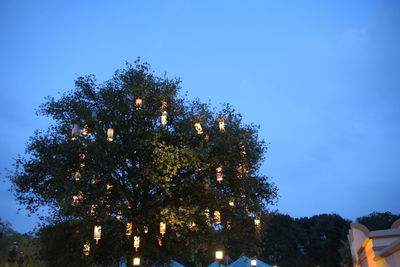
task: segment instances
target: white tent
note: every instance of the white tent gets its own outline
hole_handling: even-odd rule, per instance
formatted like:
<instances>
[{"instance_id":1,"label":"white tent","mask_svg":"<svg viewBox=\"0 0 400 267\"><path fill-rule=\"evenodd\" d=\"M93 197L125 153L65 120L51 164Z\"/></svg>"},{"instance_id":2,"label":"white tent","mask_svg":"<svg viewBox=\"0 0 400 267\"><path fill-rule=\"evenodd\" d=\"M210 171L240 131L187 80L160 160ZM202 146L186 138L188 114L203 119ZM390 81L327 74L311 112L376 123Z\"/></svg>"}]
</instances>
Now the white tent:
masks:
<instances>
[{"instance_id":1,"label":"white tent","mask_svg":"<svg viewBox=\"0 0 400 267\"><path fill-rule=\"evenodd\" d=\"M219 262L215 261L209 265L207 266L210 267L219 267L218 263ZM219 266L224 267L226 266L222 264Z\"/></svg>"},{"instance_id":2,"label":"white tent","mask_svg":"<svg viewBox=\"0 0 400 267\"><path fill-rule=\"evenodd\" d=\"M245 256L243 256L239 258L227 267L251 267L251 259ZM267 264L260 260L257 260L257 267L272 267L272 266Z\"/></svg>"}]
</instances>

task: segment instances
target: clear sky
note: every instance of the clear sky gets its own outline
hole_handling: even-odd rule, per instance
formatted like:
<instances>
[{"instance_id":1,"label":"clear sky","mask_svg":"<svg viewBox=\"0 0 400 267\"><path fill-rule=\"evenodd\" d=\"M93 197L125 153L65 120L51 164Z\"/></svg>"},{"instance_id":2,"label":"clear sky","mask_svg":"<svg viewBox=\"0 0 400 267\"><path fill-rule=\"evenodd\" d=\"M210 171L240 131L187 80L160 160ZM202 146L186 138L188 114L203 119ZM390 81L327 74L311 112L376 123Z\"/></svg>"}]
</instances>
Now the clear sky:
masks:
<instances>
[{"instance_id":1,"label":"clear sky","mask_svg":"<svg viewBox=\"0 0 400 267\"><path fill-rule=\"evenodd\" d=\"M124 66L124 61L132 61L139 56L151 64L157 73L167 72L169 77L180 77L191 98L198 97L217 106L224 102L231 103L244 117L245 122L259 124L261 137L270 144L261 173L270 176L279 188L280 200L275 208L294 217L307 216L322 213L336 213L351 220L374 211L400 213L400 70L400 2L395 0L291 1L264 0L256 1L191 1L187 0L153 1L27 1L1 0L0 6L0 122L2 126L0 142L0 217L11 222L16 230L24 232L32 229L38 220L28 217L25 211L16 214L18 206L9 190L10 184L4 177L12 166L13 158L24 153L25 144L36 129L46 129L51 121L35 115L35 110L47 95L55 96L73 87L73 81L78 75L95 74L100 82L110 78L115 70Z\"/></svg>"}]
</instances>

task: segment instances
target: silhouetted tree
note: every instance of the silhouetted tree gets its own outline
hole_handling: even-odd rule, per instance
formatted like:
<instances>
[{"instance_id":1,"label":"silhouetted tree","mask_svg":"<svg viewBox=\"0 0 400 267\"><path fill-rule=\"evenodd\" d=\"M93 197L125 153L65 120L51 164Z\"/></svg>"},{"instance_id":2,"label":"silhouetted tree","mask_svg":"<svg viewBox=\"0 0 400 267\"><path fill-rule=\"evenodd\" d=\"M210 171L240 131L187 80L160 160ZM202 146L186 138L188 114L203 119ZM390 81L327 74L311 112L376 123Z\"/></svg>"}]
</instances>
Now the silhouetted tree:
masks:
<instances>
[{"instance_id":1,"label":"silhouetted tree","mask_svg":"<svg viewBox=\"0 0 400 267\"><path fill-rule=\"evenodd\" d=\"M371 213L367 216L360 217L356 219L357 222L366 226L370 231L377 230L389 229L393 223L395 221L400 218L400 215L393 214L390 212L378 213L380 212L375 212Z\"/></svg>"}]
</instances>

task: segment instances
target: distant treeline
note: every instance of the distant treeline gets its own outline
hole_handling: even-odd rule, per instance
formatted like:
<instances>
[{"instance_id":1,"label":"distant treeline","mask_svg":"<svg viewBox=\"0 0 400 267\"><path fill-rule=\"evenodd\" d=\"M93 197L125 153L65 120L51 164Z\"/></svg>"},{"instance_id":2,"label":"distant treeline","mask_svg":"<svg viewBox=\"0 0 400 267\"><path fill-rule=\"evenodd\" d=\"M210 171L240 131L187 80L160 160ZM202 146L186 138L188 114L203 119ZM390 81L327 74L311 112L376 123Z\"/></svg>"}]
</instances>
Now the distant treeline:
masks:
<instances>
[{"instance_id":1,"label":"distant treeline","mask_svg":"<svg viewBox=\"0 0 400 267\"><path fill-rule=\"evenodd\" d=\"M310 217L294 218L288 215L278 213L263 215L262 221L261 242L257 257L272 265L276 265L280 267L306 267L311 266L332 267L347 265L351 266L351 257L347 237L350 221L336 214L323 214ZM29 267L55 266L56 257L60 252L68 254L68 249L61 247L65 244L60 243L55 233L44 228L35 233L21 234L13 230L9 223L5 223L5 229L0 242L0 266L7 266L8 250L13 241L17 241L20 249L24 251L26 258L24 266ZM371 230L388 229L400 216L387 212L381 213L375 212L363 217L357 218L356 221L366 226ZM226 244L226 254L235 259L241 255L242 251L236 251L234 243Z\"/></svg>"}]
</instances>

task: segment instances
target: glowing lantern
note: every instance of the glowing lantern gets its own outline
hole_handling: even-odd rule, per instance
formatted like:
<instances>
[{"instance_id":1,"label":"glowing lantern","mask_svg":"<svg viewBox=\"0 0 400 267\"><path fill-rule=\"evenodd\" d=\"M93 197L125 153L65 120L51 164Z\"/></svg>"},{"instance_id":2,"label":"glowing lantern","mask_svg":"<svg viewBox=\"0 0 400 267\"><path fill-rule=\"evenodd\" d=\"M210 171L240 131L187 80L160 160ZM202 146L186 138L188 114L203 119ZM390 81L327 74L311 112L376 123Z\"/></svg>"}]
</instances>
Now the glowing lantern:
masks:
<instances>
[{"instance_id":1,"label":"glowing lantern","mask_svg":"<svg viewBox=\"0 0 400 267\"><path fill-rule=\"evenodd\" d=\"M144 226L143 232L146 234L147 234L149 229L148 226Z\"/></svg>"},{"instance_id":2,"label":"glowing lantern","mask_svg":"<svg viewBox=\"0 0 400 267\"><path fill-rule=\"evenodd\" d=\"M233 207L234 205L234 201L232 198L229 202L229 206Z\"/></svg>"},{"instance_id":3,"label":"glowing lantern","mask_svg":"<svg viewBox=\"0 0 400 267\"><path fill-rule=\"evenodd\" d=\"M139 257L135 257L133 260L133 265L135 266L139 266L140 264L140 258Z\"/></svg>"},{"instance_id":4,"label":"glowing lantern","mask_svg":"<svg viewBox=\"0 0 400 267\"><path fill-rule=\"evenodd\" d=\"M72 205L76 206L77 205L78 205L83 198L83 194L82 192L78 192L78 194L74 196L73 195L73 200Z\"/></svg>"},{"instance_id":5,"label":"glowing lantern","mask_svg":"<svg viewBox=\"0 0 400 267\"><path fill-rule=\"evenodd\" d=\"M91 243L87 242L83 245L83 254L84 256L88 256L90 253L90 244Z\"/></svg>"},{"instance_id":6,"label":"glowing lantern","mask_svg":"<svg viewBox=\"0 0 400 267\"><path fill-rule=\"evenodd\" d=\"M191 221L188 225L190 229L194 229L192 228L196 227L196 223L192 221L192 223Z\"/></svg>"},{"instance_id":7,"label":"glowing lantern","mask_svg":"<svg viewBox=\"0 0 400 267\"><path fill-rule=\"evenodd\" d=\"M167 123L167 111L162 111L161 118L161 123L164 127Z\"/></svg>"},{"instance_id":8,"label":"glowing lantern","mask_svg":"<svg viewBox=\"0 0 400 267\"><path fill-rule=\"evenodd\" d=\"M83 162L81 163L80 164L80 169L83 169L85 167L85 163Z\"/></svg>"},{"instance_id":9,"label":"glowing lantern","mask_svg":"<svg viewBox=\"0 0 400 267\"><path fill-rule=\"evenodd\" d=\"M117 220L121 220L122 216L122 212L120 211L118 211L116 217Z\"/></svg>"},{"instance_id":10,"label":"glowing lantern","mask_svg":"<svg viewBox=\"0 0 400 267\"><path fill-rule=\"evenodd\" d=\"M129 237L131 234L132 236L132 224L131 222L127 222L126 225L126 229L125 234Z\"/></svg>"},{"instance_id":11,"label":"glowing lantern","mask_svg":"<svg viewBox=\"0 0 400 267\"><path fill-rule=\"evenodd\" d=\"M79 135L79 126L78 124L74 124L72 125L71 134L71 140L76 140Z\"/></svg>"},{"instance_id":12,"label":"glowing lantern","mask_svg":"<svg viewBox=\"0 0 400 267\"><path fill-rule=\"evenodd\" d=\"M223 167L220 167L216 168L216 177L218 182L221 183L223 179L222 168Z\"/></svg>"},{"instance_id":13,"label":"glowing lantern","mask_svg":"<svg viewBox=\"0 0 400 267\"><path fill-rule=\"evenodd\" d=\"M108 184L106 186L106 193L109 194L111 193L111 188L112 190L113 186L114 185Z\"/></svg>"},{"instance_id":14,"label":"glowing lantern","mask_svg":"<svg viewBox=\"0 0 400 267\"><path fill-rule=\"evenodd\" d=\"M98 242L101 238L101 226L94 226L94 240L96 240L96 244L98 244Z\"/></svg>"},{"instance_id":15,"label":"glowing lantern","mask_svg":"<svg viewBox=\"0 0 400 267\"><path fill-rule=\"evenodd\" d=\"M257 260L254 256L251 260L251 267L256 267L257 265Z\"/></svg>"},{"instance_id":16,"label":"glowing lantern","mask_svg":"<svg viewBox=\"0 0 400 267\"><path fill-rule=\"evenodd\" d=\"M134 236L134 245L135 251L139 251L138 250L140 246L140 237L138 236Z\"/></svg>"},{"instance_id":17,"label":"glowing lantern","mask_svg":"<svg viewBox=\"0 0 400 267\"><path fill-rule=\"evenodd\" d=\"M210 211L207 207L207 210L206 208L204 214L206 218L206 222L209 227L211 223L210 222Z\"/></svg>"},{"instance_id":18,"label":"glowing lantern","mask_svg":"<svg viewBox=\"0 0 400 267\"><path fill-rule=\"evenodd\" d=\"M219 131L221 132L225 132L225 123L223 119L220 119L219 122Z\"/></svg>"},{"instance_id":19,"label":"glowing lantern","mask_svg":"<svg viewBox=\"0 0 400 267\"><path fill-rule=\"evenodd\" d=\"M113 141L114 133L114 132L113 128L108 128L107 133L107 141L109 141L109 142Z\"/></svg>"},{"instance_id":20,"label":"glowing lantern","mask_svg":"<svg viewBox=\"0 0 400 267\"><path fill-rule=\"evenodd\" d=\"M159 247L160 246L162 246L162 238L158 236L157 239Z\"/></svg>"},{"instance_id":21,"label":"glowing lantern","mask_svg":"<svg viewBox=\"0 0 400 267\"><path fill-rule=\"evenodd\" d=\"M194 125L196 130L198 134L203 134L203 131L200 123L198 122L197 121Z\"/></svg>"},{"instance_id":22,"label":"glowing lantern","mask_svg":"<svg viewBox=\"0 0 400 267\"><path fill-rule=\"evenodd\" d=\"M92 205L91 206L90 211L90 215L93 215L91 216L95 215L97 207L98 206L94 204Z\"/></svg>"},{"instance_id":23,"label":"glowing lantern","mask_svg":"<svg viewBox=\"0 0 400 267\"><path fill-rule=\"evenodd\" d=\"M89 129L87 125L85 125L82 130L82 135L87 136L85 135L90 135L91 133L90 134Z\"/></svg>"},{"instance_id":24,"label":"glowing lantern","mask_svg":"<svg viewBox=\"0 0 400 267\"><path fill-rule=\"evenodd\" d=\"M261 223L260 218L259 216L256 216L254 220L254 223L256 228L260 228L260 221Z\"/></svg>"},{"instance_id":25,"label":"glowing lantern","mask_svg":"<svg viewBox=\"0 0 400 267\"><path fill-rule=\"evenodd\" d=\"M138 97L135 101L135 105L137 110L140 110L141 109L143 104L143 100L139 98Z\"/></svg>"},{"instance_id":26,"label":"glowing lantern","mask_svg":"<svg viewBox=\"0 0 400 267\"><path fill-rule=\"evenodd\" d=\"M81 176L79 172L76 172L74 176L75 181L80 181L80 178Z\"/></svg>"},{"instance_id":27,"label":"glowing lantern","mask_svg":"<svg viewBox=\"0 0 400 267\"><path fill-rule=\"evenodd\" d=\"M221 250L217 251L216 252L216 259L218 262L222 260L223 258L223 251L219 251Z\"/></svg>"},{"instance_id":28,"label":"glowing lantern","mask_svg":"<svg viewBox=\"0 0 400 267\"><path fill-rule=\"evenodd\" d=\"M166 223L162 222L160 222L160 232L162 236L164 236L166 232Z\"/></svg>"},{"instance_id":29,"label":"glowing lantern","mask_svg":"<svg viewBox=\"0 0 400 267\"><path fill-rule=\"evenodd\" d=\"M216 225L217 225L221 223L221 216L219 211L214 211L214 221Z\"/></svg>"}]
</instances>

